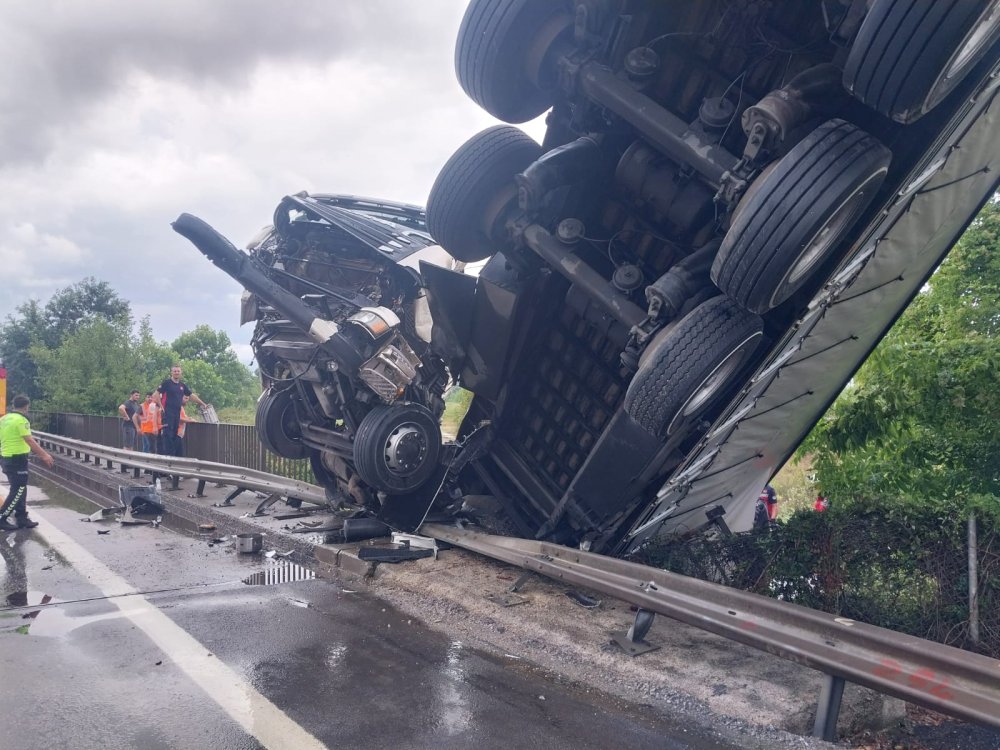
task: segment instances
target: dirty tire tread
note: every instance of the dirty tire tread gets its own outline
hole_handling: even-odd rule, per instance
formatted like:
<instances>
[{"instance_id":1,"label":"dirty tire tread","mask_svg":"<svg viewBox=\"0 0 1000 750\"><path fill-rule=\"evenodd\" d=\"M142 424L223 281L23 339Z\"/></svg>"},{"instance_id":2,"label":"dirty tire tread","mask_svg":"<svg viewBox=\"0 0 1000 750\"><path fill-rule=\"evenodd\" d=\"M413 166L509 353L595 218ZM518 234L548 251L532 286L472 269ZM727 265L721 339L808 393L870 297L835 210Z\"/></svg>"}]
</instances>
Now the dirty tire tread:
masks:
<instances>
[{"instance_id":1,"label":"dirty tire tread","mask_svg":"<svg viewBox=\"0 0 1000 750\"><path fill-rule=\"evenodd\" d=\"M799 256L805 245L823 224L823 217L837 206L832 199L860 179L887 166L891 153L865 132L842 120L832 120L823 124L801 142L764 178L766 182L740 207L713 263L711 275L718 288L753 313L764 313L769 309L775 287ZM868 188L868 202L873 197L878 187L877 183ZM856 210L856 217L868 203L864 201ZM827 251L836 251L836 240Z\"/></svg>"},{"instance_id":2,"label":"dirty tire tread","mask_svg":"<svg viewBox=\"0 0 1000 750\"><path fill-rule=\"evenodd\" d=\"M467 8L459 29L455 51L455 71L460 85L470 98L486 111L504 122L519 123L528 121L545 111L549 105L549 98L546 92L530 89L524 85L515 85L517 71L503 67L517 61L517 53L512 54L510 48L530 39L530 32L534 29L536 16L544 17L553 10L545 6L553 0L472 0Z\"/></svg>"},{"instance_id":3,"label":"dirty tire tread","mask_svg":"<svg viewBox=\"0 0 1000 750\"><path fill-rule=\"evenodd\" d=\"M441 169L430 191L427 206L427 226L432 237L458 261L473 262L488 257L498 248L491 247L490 240L478 228L477 219L498 190L513 184L514 176L525 169L542 154L541 146L522 131L512 126L501 125L489 128L472 137L455 152Z\"/></svg>"},{"instance_id":4,"label":"dirty tire tread","mask_svg":"<svg viewBox=\"0 0 1000 750\"><path fill-rule=\"evenodd\" d=\"M656 342L630 383L624 399L624 410L647 432L662 438L674 418L697 388L732 349L750 336L761 333L763 325L759 317L743 309L721 294L699 305L660 341ZM710 398L705 404L706 409L713 403Z\"/></svg>"},{"instance_id":5,"label":"dirty tire tread","mask_svg":"<svg viewBox=\"0 0 1000 750\"><path fill-rule=\"evenodd\" d=\"M986 6L985 0L876 0L865 19L851 48L844 70L844 85L858 100L878 112L906 125L918 119L930 109L925 106L932 87L970 28ZM974 62L956 77L956 84L972 66ZM987 50L996 39L996 31L994 37L982 48Z\"/></svg>"}]
</instances>

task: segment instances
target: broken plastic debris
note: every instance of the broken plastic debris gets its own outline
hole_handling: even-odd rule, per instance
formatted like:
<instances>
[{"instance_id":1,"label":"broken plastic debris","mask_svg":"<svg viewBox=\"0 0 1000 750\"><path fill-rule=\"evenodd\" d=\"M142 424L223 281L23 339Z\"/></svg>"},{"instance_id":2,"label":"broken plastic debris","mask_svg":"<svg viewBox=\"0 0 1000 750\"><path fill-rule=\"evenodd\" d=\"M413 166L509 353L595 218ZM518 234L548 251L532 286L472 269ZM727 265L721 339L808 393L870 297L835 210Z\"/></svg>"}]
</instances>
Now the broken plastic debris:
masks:
<instances>
[{"instance_id":1,"label":"broken plastic debris","mask_svg":"<svg viewBox=\"0 0 1000 750\"><path fill-rule=\"evenodd\" d=\"M589 609L593 609L599 607L602 601L573 590L568 590L563 593L580 606Z\"/></svg>"}]
</instances>

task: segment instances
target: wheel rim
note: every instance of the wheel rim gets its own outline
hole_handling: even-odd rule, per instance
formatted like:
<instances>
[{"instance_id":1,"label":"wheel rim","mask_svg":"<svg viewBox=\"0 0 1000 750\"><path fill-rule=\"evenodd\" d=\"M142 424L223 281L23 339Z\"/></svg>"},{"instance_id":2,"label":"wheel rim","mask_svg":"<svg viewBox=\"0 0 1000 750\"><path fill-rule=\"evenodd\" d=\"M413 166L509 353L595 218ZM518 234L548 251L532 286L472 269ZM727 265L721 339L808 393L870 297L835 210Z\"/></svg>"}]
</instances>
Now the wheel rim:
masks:
<instances>
[{"instance_id":1,"label":"wheel rim","mask_svg":"<svg viewBox=\"0 0 1000 750\"><path fill-rule=\"evenodd\" d=\"M549 18L539 29L525 56L523 72L527 80L537 89L544 90L551 86L554 76L553 72L547 69L552 51L556 46L557 41L573 27L573 18L567 14L559 13Z\"/></svg>"},{"instance_id":2,"label":"wheel rim","mask_svg":"<svg viewBox=\"0 0 1000 750\"><path fill-rule=\"evenodd\" d=\"M958 82L965 70L973 64L976 58L1000 27L1000 1L993 0L979 17L942 74L937 80L928 95L924 111L928 111L940 102Z\"/></svg>"},{"instance_id":3,"label":"wheel rim","mask_svg":"<svg viewBox=\"0 0 1000 750\"><path fill-rule=\"evenodd\" d=\"M759 330L748 336L730 351L701 382L680 408L668 426L667 435L673 434L681 424L704 409L719 391L745 361L746 357L757 345L762 334Z\"/></svg>"},{"instance_id":4,"label":"wheel rim","mask_svg":"<svg viewBox=\"0 0 1000 750\"><path fill-rule=\"evenodd\" d=\"M806 244L804 249L787 271L773 293L768 305L773 308L785 301L808 277L812 272L826 257L830 249L854 221L861 206L866 204L869 186L875 181L879 182L888 170L884 168L871 175L848 196Z\"/></svg>"},{"instance_id":5,"label":"wheel rim","mask_svg":"<svg viewBox=\"0 0 1000 750\"><path fill-rule=\"evenodd\" d=\"M383 453L386 465L395 475L404 477L413 475L421 469L428 452L428 442L426 432L414 423L403 423L395 428L386 439Z\"/></svg>"}]
</instances>

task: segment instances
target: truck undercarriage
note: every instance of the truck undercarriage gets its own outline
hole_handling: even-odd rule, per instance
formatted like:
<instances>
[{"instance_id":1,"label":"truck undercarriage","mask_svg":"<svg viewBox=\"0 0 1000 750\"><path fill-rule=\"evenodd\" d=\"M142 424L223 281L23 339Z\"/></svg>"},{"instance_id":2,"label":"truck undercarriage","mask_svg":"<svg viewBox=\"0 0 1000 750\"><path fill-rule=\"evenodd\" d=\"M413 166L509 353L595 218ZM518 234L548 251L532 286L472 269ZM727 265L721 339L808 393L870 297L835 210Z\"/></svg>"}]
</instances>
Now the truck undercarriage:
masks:
<instances>
[{"instance_id":1,"label":"truck undercarriage","mask_svg":"<svg viewBox=\"0 0 1000 750\"><path fill-rule=\"evenodd\" d=\"M272 226L242 254L196 218L183 214L174 227L250 291L243 319L257 321L253 343L265 384L256 424L263 444L278 455L311 459L317 479L335 493L411 527L434 511L471 512L471 498L490 497L518 534L606 551L625 552L662 527L692 492L678 477L713 464L705 446L733 432L757 405L746 396L780 370L771 363L823 319L816 306L833 283L841 296L874 257L869 234L899 202L942 168L942 142L985 118L997 64L1000 2L725 0L703 2L472 0L459 33L455 59L459 82L472 99L500 120L517 124L549 111L542 145L508 124L492 127L468 140L442 168L423 212L412 207L340 196L290 196L281 201ZM803 407L792 437L756 447L754 470L699 499L677 529L715 522L760 487L822 410L822 402ZM453 383L475 394L455 442L442 443L439 427L445 389ZM971 219L993 178L924 226L931 233ZM881 304L878 330L848 335L872 345L920 286L912 282L905 293ZM460 263L487 261L477 277L452 269L441 248ZM847 380L866 348L823 386L825 392ZM917 262L925 277L948 248L941 242L932 263Z\"/></svg>"}]
</instances>

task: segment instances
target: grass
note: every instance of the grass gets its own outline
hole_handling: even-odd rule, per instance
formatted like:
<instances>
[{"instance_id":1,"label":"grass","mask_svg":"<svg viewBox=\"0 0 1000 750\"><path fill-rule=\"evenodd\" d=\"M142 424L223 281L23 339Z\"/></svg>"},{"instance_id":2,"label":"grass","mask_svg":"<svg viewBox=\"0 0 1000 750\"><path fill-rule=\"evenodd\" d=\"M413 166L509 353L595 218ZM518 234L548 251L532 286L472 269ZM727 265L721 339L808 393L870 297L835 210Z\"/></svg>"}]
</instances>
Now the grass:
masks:
<instances>
[{"instance_id":1,"label":"grass","mask_svg":"<svg viewBox=\"0 0 1000 750\"><path fill-rule=\"evenodd\" d=\"M444 437L453 438L457 435L460 424L470 406L473 393L456 386L448 391L445 398L446 405L441 422L441 430Z\"/></svg>"}]
</instances>

